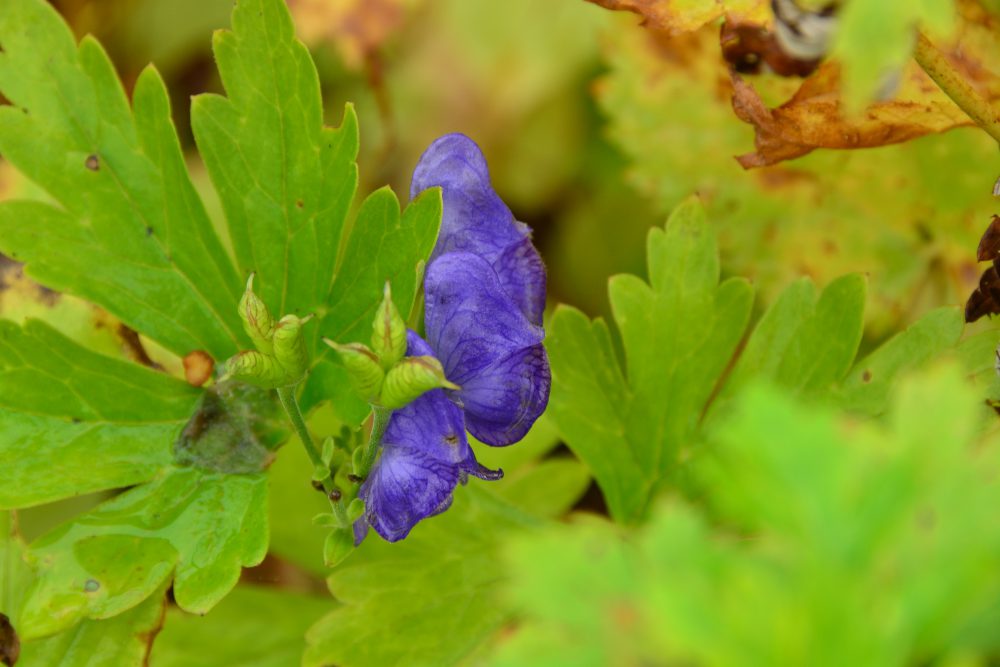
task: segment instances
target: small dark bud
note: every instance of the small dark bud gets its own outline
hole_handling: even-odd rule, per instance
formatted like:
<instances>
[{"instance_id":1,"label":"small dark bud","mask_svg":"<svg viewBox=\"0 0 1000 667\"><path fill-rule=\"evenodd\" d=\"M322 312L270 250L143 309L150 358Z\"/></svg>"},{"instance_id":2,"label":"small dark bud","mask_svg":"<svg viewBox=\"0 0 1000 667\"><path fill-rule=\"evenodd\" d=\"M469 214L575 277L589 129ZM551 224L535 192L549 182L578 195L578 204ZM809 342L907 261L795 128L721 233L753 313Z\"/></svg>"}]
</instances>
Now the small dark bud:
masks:
<instances>
[{"instance_id":1,"label":"small dark bud","mask_svg":"<svg viewBox=\"0 0 1000 667\"><path fill-rule=\"evenodd\" d=\"M334 489L329 492L328 497L330 501L335 502L339 501L341 499L342 495L341 491L337 489Z\"/></svg>"}]
</instances>

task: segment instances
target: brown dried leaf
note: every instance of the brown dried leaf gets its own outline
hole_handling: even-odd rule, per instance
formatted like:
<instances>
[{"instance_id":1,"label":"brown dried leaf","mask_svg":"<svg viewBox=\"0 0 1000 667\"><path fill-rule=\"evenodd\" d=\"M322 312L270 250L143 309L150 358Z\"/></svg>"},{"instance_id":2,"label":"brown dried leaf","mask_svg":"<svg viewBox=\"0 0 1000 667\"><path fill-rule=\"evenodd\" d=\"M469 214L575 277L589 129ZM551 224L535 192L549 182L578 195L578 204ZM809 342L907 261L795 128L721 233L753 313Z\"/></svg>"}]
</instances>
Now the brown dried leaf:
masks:
<instances>
[{"instance_id":1,"label":"brown dried leaf","mask_svg":"<svg viewBox=\"0 0 1000 667\"><path fill-rule=\"evenodd\" d=\"M761 167L802 156L817 148L844 149L866 148L898 143L922 136L973 124L967 115L958 108L916 64L911 62L900 74L894 98L872 104L856 117L846 117L841 109L840 70L836 63L828 61L823 63L787 102L774 109L768 108L750 84L734 75L732 107L740 119L754 126L756 152L737 157L743 168ZM996 61L995 31L1000 28L997 21L983 12L975 3L963 2L958 4L962 20L952 44L941 45L955 69L989 100L1000 99L1000 73L992 70Z\"/></svg>"},{"instance_id":2,"label":"brown dried leaf","mask_svg":"<svg viewBox=\"0 0 1000 667\"><path fill-rule=\"evenodd\" d=\"M985 316L1000 314L1000 277L995 266L991 265L982 275L979 285L970 296L965 308L965 319L967 323L972 323Z\"/></svg>"},{"instance_id":3,"label":"brown dried leaf","mask_svg":"<svg viewBox=\"0 0 1000 667\"><path fill-rule=\"evenodd\" d=\"M707 24L724 16L735 22L765 23L770 20L769 0L588 0L588 1L613 11L629 11L642 17L645 26L674 35L695 31Z\"/></svg>"},{"instance_id":4,"label":"brown dried leaf","mask_svg":"<svg viewBox=\"0 0 1000 667\"><path fill-rule=\"evenodd\" d=\"M984 233L977 250L977 261L995 261L1000 258L1000 216L993 214L991 222Z\"/></svg>"},{"instance_id":5,"label":"brown dried leaf","mask_svg":"<svg viewBox=\"0 0 1000 667\"><path fill-rule=\"evenodd\" d=\"M840 149L868 148L903 142L921 136L972 124L971 120L949 99L943 95L923 72L914 66L906 71L910 86L916 94L870 105L858 118L847 118L842 112L839 94L839 70L835 63L826 62L801 87L789 101L774 109L768 108L752 86L737 75L733 76L733 109L740 119L754 126L756 152L736 157L742 166L749 169L773 164L802 156L817 148Z\"/></svg>"}]
</instances>

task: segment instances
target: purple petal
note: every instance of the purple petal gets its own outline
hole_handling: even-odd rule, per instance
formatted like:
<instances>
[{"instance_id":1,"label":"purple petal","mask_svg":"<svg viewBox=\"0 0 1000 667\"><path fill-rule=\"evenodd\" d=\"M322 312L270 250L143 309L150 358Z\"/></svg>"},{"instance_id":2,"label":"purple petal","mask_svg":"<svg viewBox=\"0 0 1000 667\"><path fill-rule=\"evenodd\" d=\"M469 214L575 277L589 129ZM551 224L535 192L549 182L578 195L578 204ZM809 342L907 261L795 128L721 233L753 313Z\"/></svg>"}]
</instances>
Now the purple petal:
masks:
<instances>
[{"instance_id":1,"label":"purple petal","mask_svg":"<svg viewBox=\"0 0 1000 667\"><path fill-rule=\"evenodd\" d=\"M530 236L525 236L522 240L509 246L491 263L505 290L518 306L530 322L536 325L541 325L545 305L546 289L546 271L543 261L531 241Z\"/></svg>"},{"instance_id":2,"label":"purple petal","mask_svg":"<svg viewBox=\"0 0 1000 667\"><path fill-rule=\"evenodd\" d=\"M484 259L470 253L447 253L436 260L429 266L425 279L425 322L429 344L442 364L449 380L463 386L455 395L462 402L466 416L466 428L483 442L493 445L508 445L520 439L545 408L548 400L550 377L548 361L541 343L544 336L542 329L529 321L502 286L498 276Z\"/></svg>"},{"instance_id":3,"label":"purple petal","mask_svg":"<svg viewBox=\"0 0 1000 667\"><path fill-rule=\"evenodd\" d=\"M493 445L507 445L521 440L547 405L551 381L551 376L547 358L543 346L539 344L522 350L518 350L506 358L496 362L462 385L461 397L466 415L466 429L481 441Z\"/></svg>"},{"instance_id":4,"label":"purple petal","mask_svg":"<svg viewBox=\"0 0 1000 667\"><path fill-rule=\"evenodd\" d=\"M541 259L531 242L530 228L516 221L512 213L492 188L485 158L477 144L463 134L450 134L439 138L426 150L415 169L411 185L411 198L426 189L437 186L442 187L443 213L440 233L430 261L450 252L469 252L483 257L501 277L502 284L530 321L540 325L545 298L545 270Z\"/></svg>"},{"instance_id":5,"label":"purple petal","mask_svg":"<svg viewBox=\"0 0 1000 667\"><path fill-rule=\"evenodd\" d=\"M440 390L434 390L423 395L405 407L393 413L383 438L380 456L367 479L362 485L359 495L365 502L365 519L378 534L392 543L404 538L419 521L444 511L451 503L453 490L464 473L477 475L483 474L466 439L462 411Z\"/></svg>"}]
</instances>

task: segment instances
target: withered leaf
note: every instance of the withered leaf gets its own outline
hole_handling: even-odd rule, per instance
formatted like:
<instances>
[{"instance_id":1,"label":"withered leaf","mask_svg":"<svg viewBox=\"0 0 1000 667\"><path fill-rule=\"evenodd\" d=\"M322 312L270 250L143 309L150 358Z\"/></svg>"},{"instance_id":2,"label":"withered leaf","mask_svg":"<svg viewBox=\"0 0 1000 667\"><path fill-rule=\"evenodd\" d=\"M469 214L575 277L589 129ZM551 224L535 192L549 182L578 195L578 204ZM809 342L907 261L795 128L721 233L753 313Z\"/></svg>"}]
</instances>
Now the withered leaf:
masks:
<instances>
[{"instance_id":1,"label":"withered leaf","mask_svg":"<svg viewBox=\"0 0 1000 667\"><path fill-rule=\"evenodd\" d=\"M966 305L965 314L965 320L969 323L976 321L986 315L1000 314L1000 276L995 265L992 265L982 274L978 288L971 295Z\"/></svg>"},{"instance_id":2,"label":"withered leaf","mask_svg":"<svg viewBox=\"0 0 1000 667\"><path fill-rule=\"evenodd\" d=\"M723 16L736 23L751 23L764 24L771 20L768 0L587 0L610 10L632 12L642 17L644 26L673 35L695 31L707 24Z\"/></svg>"},{"instance_id":3,"label":"withered leaf","mask_svg":"<svg viewBox=\"0 0 1000 667\"><path fill-rule=\"evenodd\" d=\"M982 237L977 250L977 261L992 261L1000 257L1000 216L993 215L991 222Z\"/></svg>"},{"instance_id":4,"label":"withered leaf","mask_svg":"<svg viewBox=\"0 0 1000 667\"><path fill-rule=\"evenodd\" d=\"M754 127L756 152L738 156L739 163L747 169L769 165L803 156L817 148L840 149L867 148L902 142L921 136L972 124L971 120L952 102L943 95L923 72L916 67L907 70L908 90L915 90L916 95L872 104L858 118L848 118L842 113L839 95L839 68L835 63L825 62L812 76L807 79L789 101L774 109L767 107L751 84L733 74L733 108L737 116Z\"/></svg>"}]
</instances>

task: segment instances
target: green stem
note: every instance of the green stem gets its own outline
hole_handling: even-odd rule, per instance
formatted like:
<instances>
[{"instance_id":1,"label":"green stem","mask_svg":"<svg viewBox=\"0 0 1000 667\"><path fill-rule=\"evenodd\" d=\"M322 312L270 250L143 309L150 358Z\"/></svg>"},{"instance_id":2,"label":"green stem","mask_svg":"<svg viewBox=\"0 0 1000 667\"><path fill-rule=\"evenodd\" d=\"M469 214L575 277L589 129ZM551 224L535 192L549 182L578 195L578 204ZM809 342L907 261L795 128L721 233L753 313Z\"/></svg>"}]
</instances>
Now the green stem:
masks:
<instances>
[{"instance_id":1,"label":"green stem","mask_svg":"<svg viewBox=\"0 0 1000 667\"><path fill-rule=\"evenodd\" d=\"M952 65L944 54L938 49L922 34L918 35L914 58L919 65L941 89L951 99L980 127L1000 144L1000 113L991 103L977 92L969 83Z\"/></svg>"},{"instance_id":2,"label":"green stem","mask_svg":"<svg viewBox=\"0 0 1000 667\"><path fill-rule=\"evenodd\" d=\"M372 427L369 439L366 445L359 470L355 471L355 474L362 479L366 479L377 457L379 447L392 413L392 409L372 405L373 418Z\"/></svg>"},{"instance_id":3,"label":"green stem","mask_svg":"<svg viewBox=\"0 0 1000 667\"><path fill-rule=\"evenodd\" d=\"M279 387L277 391L279 399L311 461L314 465L320 467L324 466L320 452L315 445L307 428L295 396L295 387Z\"/></svg>"},{"instance_id":4,"label":"green stem","mask_svg":"<svg viewBox=\"0 0 1000 667\"><path fill-rule=\"evenodd\" d=\"M295 386L289 387L279 387L277 391L280 402L292 424L294 429L314 466L321 467L325 466L320 452L317 448L308 430L295 396ZM328 477L321 483L330 501L335 516L342 527L347 527L349 523L346 511L341 500L335 500L330 496L335 491L339 493L334 484L332 477Z\"/></svg>"}]
</instances>

